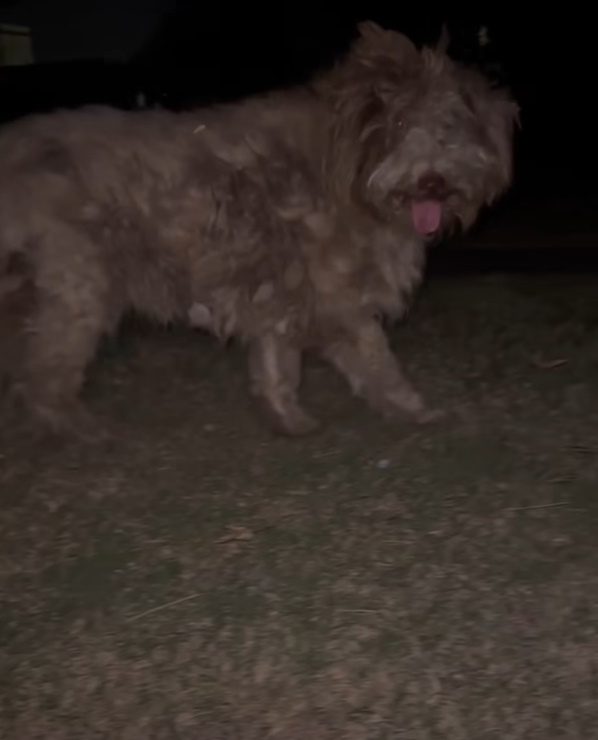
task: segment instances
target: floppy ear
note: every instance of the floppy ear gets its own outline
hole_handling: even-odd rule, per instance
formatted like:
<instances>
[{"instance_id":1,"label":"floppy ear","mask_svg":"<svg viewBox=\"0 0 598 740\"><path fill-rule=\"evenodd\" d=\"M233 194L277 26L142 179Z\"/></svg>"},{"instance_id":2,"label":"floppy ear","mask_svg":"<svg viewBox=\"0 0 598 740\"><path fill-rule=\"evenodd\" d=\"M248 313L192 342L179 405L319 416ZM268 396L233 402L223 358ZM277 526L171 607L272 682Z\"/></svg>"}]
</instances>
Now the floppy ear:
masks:
<instances>
[{"instance_id":1,"label":"floppy ear","mask_svg":"<svg viewBox=\"0 0 598 740\"><path fill-rule=\"evenodd\" d=\"M440 35L436 47L436 51L441 54L446 54L450 45L450 35L446 23L443 22Z\"/></svg>"},{"instance_id":2,"label":"floppy ear","mask_svg":"<svg viewBox=\"0 0 598 740\"><path fill-rule=\"evenodd\" d=\"M384 123L385 106L381 98L370 84L366 86L354 86L337 100L337 112L329 132L330 138L326 156L325 168L329 170L331 177L330 184L334 188L337 198L346 201L351 201L362 184L361 175L371 163L379 160L383 153L386 142L386 131Z\"/></svg>"},{"instance_id":3,"label":"floppy ear","mask_svg":"<svg viewBox=\"0 0 598 740\"><path fill-rule=\"evenodd\" d=\"M511 116L514 126L520 131L522 126L520 117L521 109L519 105L515 102L511 102Z\"/></svg>"},{"instance_id":4,"label":"floppy ear","mask_svg":"<svg viewBox=\"0 0 598 740\"><path fill-rule=\"evenodd\" d=\"M362 173L381 157L386 145L386 113L389 100L393 98L406 80L416 76L422 68L421 56L414 44L406 37L398 32L386 30L370 21L358 24L359 35L347 57L325 81L326 95L332 103L336 113L330 133L330 142L326 166L330 169L332 185L340 199L352 199L363 183Z\"/></svg>"},{"instance_id":5,"label":"floppy ear","mask_svg":"<svg viewBox=\"0 0 598 740\"><path fill-rule=\"evenodd\" d=\"M517 103L505 93L501 95L495 93L496 97L488 104L484 114L487 122L487 132L491 139L499 156L500 169L503 180L503 189L511 182L513 165L513 136L515 128L520 128L519 113L520 109Z\"/></svg>"}]
</instances>

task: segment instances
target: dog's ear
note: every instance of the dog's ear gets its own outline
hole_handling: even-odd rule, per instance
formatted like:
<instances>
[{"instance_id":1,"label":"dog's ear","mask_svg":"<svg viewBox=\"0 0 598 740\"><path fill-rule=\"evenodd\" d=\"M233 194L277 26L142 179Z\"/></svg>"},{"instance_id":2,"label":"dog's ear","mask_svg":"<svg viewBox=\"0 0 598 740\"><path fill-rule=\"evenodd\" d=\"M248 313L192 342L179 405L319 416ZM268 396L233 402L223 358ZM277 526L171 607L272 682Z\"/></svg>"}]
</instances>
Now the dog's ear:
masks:
<instances>
[{"instance_id":1,"label":"dog's ear","mask_svg":"<svg viewBox=\"0 0 598 740\"><path fill-rule=\"evenodd\" d=\"M446 54L450 45L450 40L451 42L449 31L446 23L442 23L441 31L436 47L436 51L441 54Z\"/></svg>"},{"instance_id":2,"label":"dog's ear","mask_svg":"<svg viewBox=\"0 0 598 740\"><path fill-rule=\"evenodd\" d=\"M486 130L499 156L499 170L503 179L502 188L506 187L511 182L513 163L513 139L514 129L520 127L519 106L506 92L495 91L484 107L483 114L486 124Z\"/></svg>"},{"instance_id":3,"label":"dog's ear","mask_svg":"<svg viewBox=\"0 0 598 740\"><path fill-rule=\"evenodd\" d=\"M487 103L487 109L492 111L497 122L500 122L509 133L509 135L517 128L521 128L520 113L520 106L505 90L500 91L496 91L494 99L489 105Z\"/></svg>"},{"instance_id":4,"label":"dog's ear","mask_svg":"<svg viewBox=\"0 0 598 740\"><path fill-rule=\"evenodd\" d=\"M520 117L521 111L520 106L515 102L511 100L511 109L510 113L513 124L520 131L522 126Z\"/></svg>"},{"instance_id":5,"label":"dog's ear","mask_svg":"<svg viewBox=\"0 0 598 740\"><path fill-rule=\"evenodd\" d=\"M418 50L411 40L397 31L384 29L372 21L366 21L358 24L359 36L353 47L353 53L362 63L368 66L373 66L381 64L388 66L389 62L403 66L408 66L418 62L419 56Z\"/></svg>"},{"instance_id":6,"label":"dog's ear","mask_svg":"<svg viewBox=\"0 0 598 740\"><path fill-rule=\"evenodd\" d=\"M357 29L361 37L366 40L375 40L380 38L384 33L384 29L373 21L368 20L358 23Z\"/></svg>"}]
</instances>

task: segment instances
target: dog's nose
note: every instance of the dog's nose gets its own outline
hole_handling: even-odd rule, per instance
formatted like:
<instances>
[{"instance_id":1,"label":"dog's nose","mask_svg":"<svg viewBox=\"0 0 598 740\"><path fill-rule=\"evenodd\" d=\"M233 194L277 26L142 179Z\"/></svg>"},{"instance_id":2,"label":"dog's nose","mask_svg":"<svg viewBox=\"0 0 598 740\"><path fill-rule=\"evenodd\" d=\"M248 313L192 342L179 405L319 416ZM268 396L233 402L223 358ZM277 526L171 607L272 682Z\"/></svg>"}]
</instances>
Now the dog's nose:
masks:
<instances>
[{"instance_id":1,"label":"dog's nose","mask_svg":"<svg viewBox=\"0 0 598 740\"><path fill-rule=\"evenodd\" d=\"M432 196L443 196L446 191L446 182L443 176L436 172L427 172L420 177L417 184L418 188L423 195Z\"/></svg>"}]
</instances>

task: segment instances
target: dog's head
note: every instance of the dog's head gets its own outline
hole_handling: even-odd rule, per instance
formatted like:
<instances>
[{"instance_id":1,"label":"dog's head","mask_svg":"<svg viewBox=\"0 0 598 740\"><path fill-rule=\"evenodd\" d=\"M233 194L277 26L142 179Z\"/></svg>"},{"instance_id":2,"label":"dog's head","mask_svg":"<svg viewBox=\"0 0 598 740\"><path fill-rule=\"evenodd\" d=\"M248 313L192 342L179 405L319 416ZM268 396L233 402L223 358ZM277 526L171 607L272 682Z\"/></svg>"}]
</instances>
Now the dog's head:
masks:
<instances>
[{"instance_id":1,"label":"dog's head","mask_svg":"<svg viewBox=\"0 0 598 740\"><path fill-rule=\"evenodd\" d=\"M419 50L404 36L369 22L359 25L360 35L347 57L332 73L328 93L334 108L329 168L339 195L364 200L381 211L388 210L409 215L415 231L427 238L458 222L465 228L471 226L483 204L490 204L506 190L512 178L512 143L514 127L518 119L518 107L505 91L494 89L479 72L462 67L449 59L441 48Z\"/></svg>"}]
</instances>

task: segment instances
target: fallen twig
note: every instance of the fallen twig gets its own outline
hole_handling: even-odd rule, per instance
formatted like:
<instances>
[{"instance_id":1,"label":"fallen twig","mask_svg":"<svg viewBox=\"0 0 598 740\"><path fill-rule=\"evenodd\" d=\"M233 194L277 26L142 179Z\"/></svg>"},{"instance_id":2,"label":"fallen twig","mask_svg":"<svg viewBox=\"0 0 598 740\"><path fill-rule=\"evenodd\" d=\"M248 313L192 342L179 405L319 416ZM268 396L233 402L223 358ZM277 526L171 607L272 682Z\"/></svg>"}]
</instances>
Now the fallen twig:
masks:
<instances>
[{"instance_id":1,"label":"fallen twig","mask_svg":"<svg viewBox=\"0 0 598 740\"><path fill-rule=\"evenodd\" d=\"M533 363L540 369L553 369L568 364L569 360L565 358L561 358L550 360L544 360L540 358L534 358Z\"/></svg>"},{"instance_id":2,"label":"fallen twig","mask_svg":"<svg viewBox=\"0 0 598 740\"><path fill-rule=\"evenodd\" d=\"M190 595L189 595L170 602L147 610L141 613L129 617L125 620L130 622L160 611L164 610L177 605L184 602L189 601L200 596L200 593L195 593Z\"/></svg>"},{"instance_id":3,"label":"fallen twig","mask_svg":"<svg viewBox=\"0 0 598 740\"><path fill-rule=\"evenodd\" d=\"M538 509L551 508L563 506L567 505L571 502L565 501L551 503L545 504L532 505L521 507L512 507L505 510L508 511L522 511Z\"/></svg>"}]
</instances>

